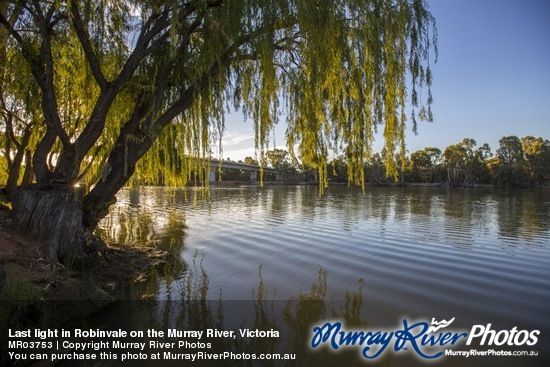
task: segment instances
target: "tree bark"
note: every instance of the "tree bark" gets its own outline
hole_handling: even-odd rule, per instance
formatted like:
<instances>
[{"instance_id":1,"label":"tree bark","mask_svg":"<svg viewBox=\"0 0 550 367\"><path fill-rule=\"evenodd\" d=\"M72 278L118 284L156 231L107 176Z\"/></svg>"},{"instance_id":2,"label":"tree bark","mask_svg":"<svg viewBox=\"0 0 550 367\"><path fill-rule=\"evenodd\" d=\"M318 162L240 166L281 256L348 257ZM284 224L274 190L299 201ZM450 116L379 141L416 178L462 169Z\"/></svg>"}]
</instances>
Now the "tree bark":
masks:
<instances>
[{"instance_id":1,"label":"tree bark","mask_svg":"<svg viewBox=\"0 0 550 367\"><path fill-rule=\"evenodd\" d=\"M109 206L116 202L116 195L120 189L124 186L135 171L136 163L147 150L153 142L150 141L136 144L126 140L126 134L121 134L110 155L106 165L108 171L105 177L97 183L84 199L83 212L83 223L85 227L91 228L95 228L101 219L107 215ZM145 145L139 148L138 145Z\"/></svg>"},{"instance_id":2,"label":"tree bark","mask_svg":"<svg viewBox=\"0 0 550 367\"><path fill-rule=\"evenodd\" d=\"M17 148L16 153L9 170L9 174L8 179L6 185L6 193L9 200L16 188L18 181L19 181L21 165L25 156L26 151L32 131L32 125L28 124L22 136L20 144L16 139L12 131L10 131L10 136L12 141ZM12 130L11 123L8 129Z\"/></svg>"},{"instance_id":3,"label":"tree bark","mask_svg":"<svg viewBox=\"0 0 550 367\"><path fill-rule=\"evenodd\" d=\"M53 261L60 261L66 264L81 260L84 256L84 242L82 220L82 200L80 192L64 185L41 185L37 184L25 186L15 191L12 198L13 209L12 214L12 224L15 231L30 239L38 242L43 256Z\"/></svg>"},{"instance_id":4,"label":"tree bark","mask_svg":"<svg viewBox=\"0 0 550 367\"><path fill-rule=\"evenodd\" d=\"M25 185L31 184L34 180L34 170L32 166L32 153L31 151L27 149L25 153L25 168L22 180L22 184Z\"/></svg>"}]
</instances>

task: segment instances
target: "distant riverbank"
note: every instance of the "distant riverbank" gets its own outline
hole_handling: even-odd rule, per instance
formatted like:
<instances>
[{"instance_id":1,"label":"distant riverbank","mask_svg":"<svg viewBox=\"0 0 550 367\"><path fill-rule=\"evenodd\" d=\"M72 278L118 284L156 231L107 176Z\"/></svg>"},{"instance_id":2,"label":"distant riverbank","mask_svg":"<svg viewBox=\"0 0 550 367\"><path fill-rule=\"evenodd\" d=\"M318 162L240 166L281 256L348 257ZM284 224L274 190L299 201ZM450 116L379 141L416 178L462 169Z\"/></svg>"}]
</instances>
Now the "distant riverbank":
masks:
<instances>
[{"instance_id":1,"label":"distant riverbank","mask_svg":"<svg viewBox=\"0 0 550 367\"><path fill-rule=\"evenodd\" d=\"M466 186L449 186L449 184L445 182L426 183L418 182L408 182L404 184L396 182L381 184L376 184L368 182L364 186L371 187L437 187L462 188L507 188L505 187L499 187L492 184L474 184ZM245 186L257 186L261 183L250 181L227 181L223 180L221 181L209 182L209 186L218 187ZM319 182L294 182L272 181L264 181L263 186L317 186ZM511 189L523 189L527 188L542 189L550 189L550 186L546 185L542 186L538 185L533 187L526 184L525 186L519 187L511 187ZM329 182L329 186L346 186L349 184L345 182ZM352 184L351 187L358 187Z\"/></svg>"}]
</instances>

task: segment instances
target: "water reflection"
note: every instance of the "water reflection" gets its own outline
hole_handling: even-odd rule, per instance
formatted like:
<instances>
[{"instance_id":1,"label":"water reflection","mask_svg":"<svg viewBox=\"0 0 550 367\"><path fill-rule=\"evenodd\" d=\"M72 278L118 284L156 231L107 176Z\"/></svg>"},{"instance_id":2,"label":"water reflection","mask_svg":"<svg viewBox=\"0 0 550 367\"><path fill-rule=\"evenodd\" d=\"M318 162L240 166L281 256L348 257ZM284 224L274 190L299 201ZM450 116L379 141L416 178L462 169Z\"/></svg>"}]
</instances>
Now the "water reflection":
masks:
<instances>
[{"instance_id":1,"label":"water reflection","mask_svg":"<svg viewBox=\"0 0 550 367\"><path fill-rule=\"evenodd\" d=\"M277 332L278 337L270 338L251 338L238 336L234 338L212 338L204 336L198 341L205 344L210 343L210 347L203 348L209 353L222 353L230 351L237 353L286 353L292 355L293 359L285 361L258 361L234 360L216 364L211 361L197 361L198 365L275 366L291 366L304 365L329 366L356 363L362 361L358 348L350 348L335 354L324 348L313 352L308 347L312 326L330 319L337 319L349 327L366 329L367 325L362 289L363 281L359 280L357 290L346 290L346 299L339 301L331 300L328 283L328 272L320 267L316 280L307 292L301 292L287 301L276 301L272 299L269 286L263 277L261 265L257 270L256 287L251 290L252 298L247 301L225 301L222 295L216 300L209 299L207 290L209 286L208 276L200 264L199 259L195 258L184 278L172 283L164 282L165 291L170 288L165 297L145 302L136 302L122 301L114 304L108 310L91 321L93 325L98 324L108 329L143 330L153 329L166 331L170 329L183 331L215 329L221 331L246 329ZM195 348L188 345L184 348L174 348L173 353L193 352ZM189 337L181 337L177 340L197 344L197 339ZM163 341L172 341L175 339L163 339ZM151 362L143 365L155 365Z\"/></svg>"},{"instance_id":2,"label":"water reflection","mask_svg":"<svg viewBox=\"0 0 550 367\"><path fill-rule=\"evenodd\" d=\"M544 192L527 192L523 195L513 196L500 196L497 204L499 236L507 245L514 246L518 246L510 239L519 238L525 240L525 244L541 244L540 238L547 239L548 229L548 223L550 222L549 203L545 197Z\"/></svg>"},{"instance_id":3,"label":"water reflection","mask_svg":"<svg viewBox=\"0 0 550 367\"><path fill-rule=\"evenodd\" d=\"M231 252L226 259L240 266L248 259L248 268L252 269L265 261L265 255L279 255L277 260L282 261L287 257L327 260L339 250L355 253L371 243L392 243L399 242L399 246L433 246L448 245L463 251L476 247L496 247L539 246L548 247L549 229L548 195L545 191L517 192L470 190L422 189L400 188L396 189L372 188L364 195L353 188L331 188L325 197L318 197L314 187L276 187L265 189L255 187L213 188L210 201L193 203L199 190L171 190L163 188L147 188L122 192L110 216L101 223L104 234L121 243L160 240L164 249L182 248L187 234L187 215L192 223L188 249L182 251L183 257L189 259L196 250L215 252L221 257L221 251ZM267 258L266 268L271 266L271 259Z\"/></svg>"},{"instance_id":4,"label":"water reflection","mask_svg":"<svg viewBox=\"0 0 550 367\"><path fill-rule=\"evenodd\" d=\"M361 289L370 296L363 303L376 319L392 322L401 314L449 316L482 323L512 320L526 327L550 328L546 310L550 300L550 232L549 225L550 191L513 191L486 189L458 190L431 188L369 188L365 194L353 188L331 186L324 197L318 197L316 187L217 187L210 190L210 201L195 200L202 192L193 189L173 190L162 188L144 188L138 194L123 190L110 216L101 224L104 232L120 242L145 241L152 239L174 254L174 263L159 271L152 280L153 285L140 285L143 289L132 291L132 298L144 294L159 301L187 300L191 288L201 289L207 300L253 300L266 292L274 302L286 302L297 294L309 294L311 284L320 284L315 275L320 267L332 276L326 292L343 303L348 297L346 290L357 284L358 279L365 279ZM189 273L194 270L208 274L208 284L190 284Z\"/></svg>"},{"instance_id":5,"label":"water reflection","mask_svg":"<svg viewBox=\"0 0 550 367\"><path fill-rule=\"evenodd\" d=\"M388 322L367 306L371 295L364 293L364 279L357 279L355 289L346 289L344 299L334 300L330 291L329 272L323 268L319 268L316 279L305 292L301 292L285 301L275 301L271 295L269 281L264 278L261 265L257 270L256 287L250 291L252 296L248 301L226 301L221 294L217 300L213 300L208 296L209 280L208 275L200 263L199 258L195 257L184 278L171 283L177 287L171 288L169 282L162 283L171 294L146 302L119 302L85 326L103 325L106 329L141 330L159 330L200 331L204 332L208 329L223 331L246 329L276 332L277 338L251 338L238 336L234 338L213 338L204 336L199 340L193 337L178 337L177 342L186 342L185 347L166 349L162 352L187 353L206 349L208 353L243 353L247 354L276 353L291 355L291 360L262 361L238 360L210 361L198 360L192 365L279 366L322 366L363 365L368 362L361 356L361 347L343 347L336 352L328 348L310 349L313 327L333 320L341 322L345 330L361 330L374 332L378 330L400 330L403 317L409 321L430 321L429 317L418 318L410 315L401 315ZM418 365L419 361L411 347L398 353L392 353L393 343L382 356L368 364L377 366ZM468 366L504 365L502 357L469 359ZM460 366L464 364L464 359L442 358L436 361L442 366ZM469 331L471 323L457 321L453 326L453 331ZM532 363L533 359L514 358L514 364ZM150 338L150 340L174 341L174 338ZM455 346L455 350L468 349L462 343ZM155 365L156 361L143 361L142 365ZM507 345L499 347L504 350L515 350ZM145 352L152 353L151 347L147 347ZM516 325L515 320L505 326ZM447 317L438 314L434 317ZM372 345L374 351L379 347ZM544 351L540 345L539 351Z\"/></svg>"}]
</instances>

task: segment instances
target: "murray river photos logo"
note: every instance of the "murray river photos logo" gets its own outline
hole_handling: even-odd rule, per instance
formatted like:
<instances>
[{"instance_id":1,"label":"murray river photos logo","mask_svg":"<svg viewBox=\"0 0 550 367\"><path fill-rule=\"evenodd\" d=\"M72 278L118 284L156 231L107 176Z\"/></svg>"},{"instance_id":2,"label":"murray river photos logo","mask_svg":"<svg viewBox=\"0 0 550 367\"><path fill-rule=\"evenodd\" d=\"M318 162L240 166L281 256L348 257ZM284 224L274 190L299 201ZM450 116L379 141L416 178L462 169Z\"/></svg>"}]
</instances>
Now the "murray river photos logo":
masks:
<instances>
[{"instance_id":1,"label":"murray river photos logo","mask_svg":"<svg viewBox=\"0 0 550 367\"><path fill-rule=\"evenodd\" d=\"M446 329L454 322L455 318L448 320L435 321L434 317L430 323L423 321L411 323L406 319L401 320L403 325L394 330L352 330L348 331L344 329L341 322L327 322L321 326L314 326L311 345L313 349L326 345L334 350L352 347L359 348L362 356L367 359L374 359L379 357L387 351L400 352L406 351L416 353L419 357L427 359L435 359L444 355L446 349L463 344L470 346L534 346L538 340L539 330L518 330L516 326L510 330L492 330L492 324L480 325L473 325L469 332Z\"/></svg>"}]
</instances>

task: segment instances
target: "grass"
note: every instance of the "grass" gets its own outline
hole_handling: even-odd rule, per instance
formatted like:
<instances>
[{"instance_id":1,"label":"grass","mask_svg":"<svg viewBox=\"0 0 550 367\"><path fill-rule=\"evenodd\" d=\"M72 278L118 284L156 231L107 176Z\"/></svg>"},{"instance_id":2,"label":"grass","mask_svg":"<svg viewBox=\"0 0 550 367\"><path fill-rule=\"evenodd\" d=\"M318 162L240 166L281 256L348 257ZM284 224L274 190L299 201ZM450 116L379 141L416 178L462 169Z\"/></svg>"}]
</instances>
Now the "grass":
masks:
<instances>
[{"instance_id":1,"label":"grass","mask_svg":"<svg viewBox=\"0 0 550 367\"><path fill-rule=\"evenodd\" d=\"M43 293L42 289L38 286L26 280L12 279L11 280L8 278L5 284L4 288L0 294L0 299L3 300L9 301L15 306L24 307L41 300Z\"/></svg>"}]
</instances>

